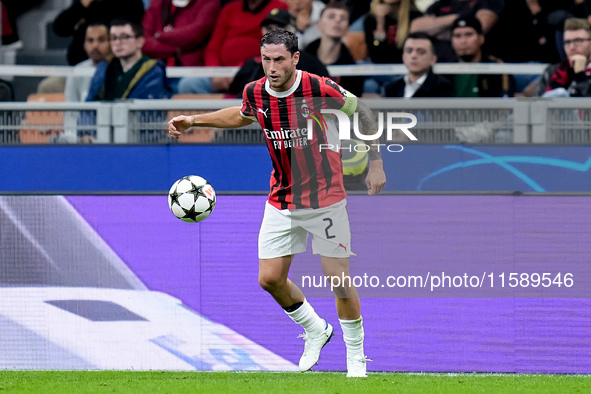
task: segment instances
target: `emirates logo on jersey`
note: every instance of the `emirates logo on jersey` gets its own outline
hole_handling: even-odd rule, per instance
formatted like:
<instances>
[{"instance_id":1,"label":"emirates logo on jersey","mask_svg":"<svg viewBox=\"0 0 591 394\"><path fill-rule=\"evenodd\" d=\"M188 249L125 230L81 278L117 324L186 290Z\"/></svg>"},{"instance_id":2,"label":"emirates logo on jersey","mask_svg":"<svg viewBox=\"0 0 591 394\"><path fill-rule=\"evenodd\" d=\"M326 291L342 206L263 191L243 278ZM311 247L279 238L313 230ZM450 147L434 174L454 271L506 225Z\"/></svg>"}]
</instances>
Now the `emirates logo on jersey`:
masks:
<instances>
[{"instance_id":1,"label":"emirates logo on jersey","mask_svg":"<svg viewBox=\"0 0 591 394\"><path fill-rule=\"evenodd\" d=\"M274 149L296 148L299 147L307 146L309 142L306 136L307 134L307 128L287 129L281 128L279 131L263 128L266 138L272 142Z\"/></svg>"}]
</instances>

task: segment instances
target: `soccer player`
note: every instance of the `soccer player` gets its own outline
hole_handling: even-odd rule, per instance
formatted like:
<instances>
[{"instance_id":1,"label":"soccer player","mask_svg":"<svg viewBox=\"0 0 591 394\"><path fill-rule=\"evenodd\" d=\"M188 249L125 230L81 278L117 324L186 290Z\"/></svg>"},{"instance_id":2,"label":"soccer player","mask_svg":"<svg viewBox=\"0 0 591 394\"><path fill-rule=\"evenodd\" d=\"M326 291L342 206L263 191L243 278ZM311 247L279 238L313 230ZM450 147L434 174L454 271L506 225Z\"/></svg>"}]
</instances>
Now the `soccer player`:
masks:
<instances>
[{"instance_id":1,"label":"soccer player","mask_svg":"<svg viewBox=\"0 0 591 394\"><path fill-rule=\"evenodd\" d=\"M304 328L305 349L299 363L299 370L305 372L317 364L321 350L330 340L333 334L333 327L319 316L305 298L301 290L287 277L294 254L305 252L308 234L312 234L313 254L320 254L323 271L326 276L349 276L349 258L352 254L350 243L350 229L346 208L345 192L339 150L338 131L332 118L319 118L322 108L342 111L350 116L356 111L359 115L359 128L369 135L377 133L377 126L368 107L330 79L318 76L296 69L299 57L297 36L282 29L276 29L269 32L261 39L260 48L265 77L250 83L244 88L242 106L226 108L207 114L175 117L168 122L168 134L177 138L186 130L194 126L228 128L236 128L258 121L262 127L273 164L270 193L259 235L259 283L277 302L292 320ZM366 377L366 358L363 347L364 334L358 293L353 284L346 282L334 290L336 297L336 307L346 344L348 377ZM375 195L381 191L386 181L383 165L376 141L365 141L372 148L369 152L370 166L366 180L369 195ZM312 137L308 139L307 127L309 118L314 118Z\"/></svg>"}]
</instances>

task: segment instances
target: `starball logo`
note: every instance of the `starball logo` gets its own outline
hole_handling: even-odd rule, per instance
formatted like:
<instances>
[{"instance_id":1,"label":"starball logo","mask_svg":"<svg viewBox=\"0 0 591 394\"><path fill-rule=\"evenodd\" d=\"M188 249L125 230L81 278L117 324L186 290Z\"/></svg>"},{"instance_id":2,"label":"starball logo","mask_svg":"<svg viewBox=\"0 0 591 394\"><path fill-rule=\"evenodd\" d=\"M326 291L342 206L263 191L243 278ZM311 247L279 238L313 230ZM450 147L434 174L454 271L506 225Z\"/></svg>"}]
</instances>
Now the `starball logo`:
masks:
<instances>
[{"instance_id":1,"label":"starball logo","mask_svg":"<svg viewBox=\"0 0 591 394\"><path fill-rule=\"evenodd\" d=\"M354 138L363 141L372 141L379 140L382 136L385 128L386 134L386 140L393 141L393 131L399 130L407 136L410 140L415 141L419 140L415 137L409 129L417 125L417 117L411 113L395 112L378 113L378 124L377 131L373 134L365 134L360 132L359 119L359 115L356 111L353 115L353 127L351 127L350 117L341 110L329 109L321 109L319 113L311 110L304 104L301 109L301 113L307 120L307 137L310 141L313 137L313 121L317 123L321 130L325 131L329 128L323 116L325 114L334 115L338 122L338 134L339 140L347 140L352 139L351 130L353 130ZM386 150L389 152L401 152L404 148L399 144L363 144L354 145L352 149L358 152L366 152L370 150L371 146L377 146L377 151ZM338 151L341 149L340 145L332 144L320 144L320 151L327 149ZM410 123L395 123L394 119L409 119Z\"/></svg>"}]
</instances>

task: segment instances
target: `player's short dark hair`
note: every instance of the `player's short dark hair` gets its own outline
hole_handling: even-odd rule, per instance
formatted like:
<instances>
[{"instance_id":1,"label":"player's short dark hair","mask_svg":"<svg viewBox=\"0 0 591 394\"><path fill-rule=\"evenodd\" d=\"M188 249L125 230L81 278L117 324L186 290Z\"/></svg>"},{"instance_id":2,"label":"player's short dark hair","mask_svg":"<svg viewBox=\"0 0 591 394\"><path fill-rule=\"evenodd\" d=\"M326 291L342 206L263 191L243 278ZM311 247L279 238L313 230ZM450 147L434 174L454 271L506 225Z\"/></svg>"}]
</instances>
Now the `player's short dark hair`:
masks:
<instances>
[{"instance_id":1,"label":"player's short dark hair","mask_svg":"<svg viewBox=\"0 0 591 394\"><path fill-rule=\"evenodd\" d=\"M130 25L135 36L138 37L143 37L144 35L144 29L142 24L130 20L122 19L115 19L110 23L110 27L117 26L121 26Z\"/></svg>"},{"instance_id":2,"label":"player's short dark hair","mask_svg":"<svg viewBox=\"0 0 591 394\"><path fill-rule=\"evenodd\" d=\"M286 30L281 28L277 28L266 33L262 38L260 42L260 47L263 47L265 45L285 45L286 49L290 52L292 56L298 51L298 39L296 35Z\"/></svg>"},{"instance_id":3,"label":"player's short dark hair","mask_svg":"<svg viewBox=\"0 0 591 394\"><path fill-rule=\"evenodd\" d=\"M427 40L429 41L431 45L431 49L434 54L435 50L435 41L432 36L424 32L412 32L414 33L409 33L404 42L403 47L409 39L414 39L419 40L419 39L423 40Z\"/></svg>"},{"instance_id":4,"label":"player's short dark hair","mask_svg":"<svg viewBox=\"0 0 591 394\"><path fill-rule=\"evenodd\" d=\"M337 9L346 11L350 16L351 12L351 11L347 5L341 1L331 0L324 8L321 12L320 17L324 16L324 12L330 9Z\"/></svg>"}]
</instances>

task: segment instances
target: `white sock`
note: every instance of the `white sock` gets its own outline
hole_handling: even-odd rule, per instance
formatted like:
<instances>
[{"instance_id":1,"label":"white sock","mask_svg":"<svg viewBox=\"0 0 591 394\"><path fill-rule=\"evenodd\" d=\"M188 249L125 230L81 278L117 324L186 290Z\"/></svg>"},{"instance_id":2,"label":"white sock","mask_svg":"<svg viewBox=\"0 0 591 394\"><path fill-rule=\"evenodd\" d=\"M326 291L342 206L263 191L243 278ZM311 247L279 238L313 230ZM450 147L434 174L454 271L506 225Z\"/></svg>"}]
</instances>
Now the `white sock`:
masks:
<instances>
[{"instance_id":1,"label":"white sock","mask_svg":"<svg viewBox=\"0 0 591 394\"><path fill-rule=\"evenodd\" d=\"M363 342L364 344L364 336L363 321L362 317L355 320L349 320L339 319L343 333L343 338L346 344L348 358L355 357L363 357L364 355Z\"/></svg>"},{"instance_id":2,"label":"white sock","mask_svg":"<svg viewBox=\"0 0 591 394\"><path fill-rule=\"evenodd\" d=\"M313 307L305 299L302 304L299 308L292 312L285 312L293 321L302 326L307 333L313 333L311 334L322 332L326 326L326 322L318 316Z\"/></svg>"}]
</instances>

